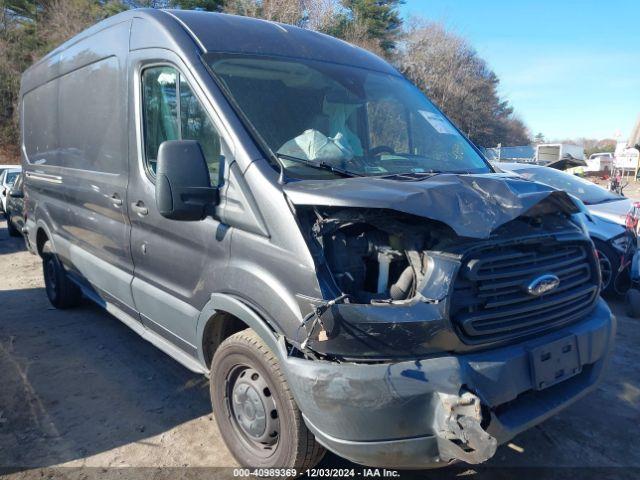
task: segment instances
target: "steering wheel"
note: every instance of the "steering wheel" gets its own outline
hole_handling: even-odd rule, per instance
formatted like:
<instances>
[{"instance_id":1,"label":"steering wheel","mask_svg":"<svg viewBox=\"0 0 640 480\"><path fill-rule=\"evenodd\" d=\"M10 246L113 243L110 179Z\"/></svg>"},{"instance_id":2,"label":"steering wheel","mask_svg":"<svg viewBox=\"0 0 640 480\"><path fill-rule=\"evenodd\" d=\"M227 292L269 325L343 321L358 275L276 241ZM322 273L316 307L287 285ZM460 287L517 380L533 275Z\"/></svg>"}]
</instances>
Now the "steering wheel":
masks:
<instances>
[{"instance_id":1,"label":"steering wheel","mask_svg":"<svg viewBox=\"0 0 640 480\"><path fill-rule=\"evenodd\" d=\"M373 156L379 156L384 153L388 153L393 155L397 152L391 147L386 145L380 145L369 150L369 153Z\"/></svg>"}]
</instances>

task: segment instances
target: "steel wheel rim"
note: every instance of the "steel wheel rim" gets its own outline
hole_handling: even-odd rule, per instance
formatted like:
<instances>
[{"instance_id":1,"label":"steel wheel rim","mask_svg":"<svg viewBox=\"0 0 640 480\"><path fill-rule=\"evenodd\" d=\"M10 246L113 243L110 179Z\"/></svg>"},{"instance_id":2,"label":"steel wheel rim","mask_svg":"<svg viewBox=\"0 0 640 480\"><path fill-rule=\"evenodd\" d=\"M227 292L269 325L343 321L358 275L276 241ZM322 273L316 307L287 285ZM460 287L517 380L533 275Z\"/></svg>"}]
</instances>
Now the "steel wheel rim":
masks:
<instances>
[{"instance_id":1,"label":"steel wheel rim","mask_svg":"<svg viewBox=\"0 0 640 480\"><path fill-rule=\"evenodd\" d=\"M264 459L273 455L277 449L279 443L280 433L279 414L272 391L265 379L256 369L246 365L237 365L229 373L227 377L227 392L225 401L229 419L242 443L257 456Z\"/></svg>"},{"instance_id":2,"label":"steel wheel rim","mask_svg":"<svg viewBox=\"0 0 640 480\"><path fill-rule=\"evenodd\" d=\"M602 289L606 289L609 285L611 281L613 274L613 268L610 260L601 250L597 250L597 253L600 267L601 275Z\"/></svg>"}]
</instances>

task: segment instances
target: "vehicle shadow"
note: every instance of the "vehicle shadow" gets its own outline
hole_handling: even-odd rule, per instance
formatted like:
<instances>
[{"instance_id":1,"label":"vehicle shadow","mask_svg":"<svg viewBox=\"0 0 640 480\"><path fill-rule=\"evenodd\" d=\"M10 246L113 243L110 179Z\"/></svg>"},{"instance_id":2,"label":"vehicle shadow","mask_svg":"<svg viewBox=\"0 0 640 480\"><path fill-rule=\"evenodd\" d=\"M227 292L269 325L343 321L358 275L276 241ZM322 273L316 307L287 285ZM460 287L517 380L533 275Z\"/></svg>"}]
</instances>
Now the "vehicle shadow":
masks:
<instances>
[{"instance_id":1,"label":"vehicle shadow","mask_svg":"<svg viewBox=\"0 0 640 480\"><path fill-rule=\"evenodd\" d=\"M8 232L7 227L7 222L5 214L0 214L0 255L10 254L21 251L27 251L26 247L25 242L23 237L11 237Z\"/></svg>"},{"instance_id":2,"label":"vehicle shadow","mask_svg":"<svg viewBox=\"0 0 640 480\"><path fill-rule=\"evenodd\" d=\"M21 290L0 291L0 425L0 468L15 468L44 467L84 458L125 445L143 441L186 422L211 413L207 383L203 376L190 372L140 337L95 305L87 303L76 309L65 311L51 309L41 287Z\"/></svg>"}]
</instances>

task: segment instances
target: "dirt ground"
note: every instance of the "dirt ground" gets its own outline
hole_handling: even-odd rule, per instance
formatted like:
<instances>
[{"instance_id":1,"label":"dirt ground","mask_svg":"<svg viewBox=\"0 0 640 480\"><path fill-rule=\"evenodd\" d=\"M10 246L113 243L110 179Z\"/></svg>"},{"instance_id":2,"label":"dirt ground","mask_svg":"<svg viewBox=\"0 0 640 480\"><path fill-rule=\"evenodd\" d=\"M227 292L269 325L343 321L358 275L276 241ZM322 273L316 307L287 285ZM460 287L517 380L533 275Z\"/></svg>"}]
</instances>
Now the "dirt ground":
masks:
<instances>
[{"instance_id":1,"label":"dirt ground","mask_svg":"<svg viewBox=\"0 0 640 480\"><path fill-rule=\"evenodd\" d=\"M3 220L0 224L0 478L134 478L216 478L231 475L231 470L212 469L208 467L232 467L236 465L220 438L211 413L206 379L190 372L124 326L120 322L90 303L69 311L57 311L50 306L45 295L39 259L24 250L22 240L9 238ZM439 479L451 475L463 478L523 478L528 471L530 478L639 478L640 450L636 444L640 427L640 321L625 317L620 300L610 302L619 319L615 354L604 383L597 390L552 419L516 438L511 444L500 447L495 457L483 468L410 473L410 477ZM321 466L349 466L348 462L327 454Z\"/></svg>"}]
</instances>

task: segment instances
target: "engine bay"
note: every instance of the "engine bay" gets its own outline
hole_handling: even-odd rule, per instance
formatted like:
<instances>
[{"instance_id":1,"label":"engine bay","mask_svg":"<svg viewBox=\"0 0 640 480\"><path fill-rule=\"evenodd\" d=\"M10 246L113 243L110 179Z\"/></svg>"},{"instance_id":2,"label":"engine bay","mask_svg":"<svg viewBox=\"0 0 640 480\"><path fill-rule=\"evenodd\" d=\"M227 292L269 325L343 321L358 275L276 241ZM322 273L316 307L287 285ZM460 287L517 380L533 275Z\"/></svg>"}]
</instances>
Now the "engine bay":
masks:
<instances>
[{"instance_id":1,"label":"engine bay","mask_svg":"<svg viewBox=\"0 0 640 480\"><path fill-rule=\"evenodd\" d=\"M311 230L313 239L322 250L323 256L339 289L348 295L353 303L397 303L409 300L415 297L423 280L429 273L430 265L429 250L445 248L457 235L448 227L437 222L429 222L411 215L377 209L347 209L313 209L314 219Z\"/></svg>"},{"instance_id":2,"label":"engine bay","mask_svg":"<svg viewBox=\"0 0 640 480\"><path fill-rule=\"evenodd\" d=\"M307 238L318 263L326 265L339 291L347 297L347 303L372 304L401 304L416 300L439 300L422 297L425 287L429 282L437 281L438 269L434 267L435 256L450 255L458 257L466 248L499 241L503 238L512 238L540 233L566 230L568 217L565 213L532 212L534 215L524 215L498 228L490 238L481 243L476 239L461 237L449 226L439 222L392 210L357 208L313 207L305 211Z\"/></svg>"}]
</instances>

